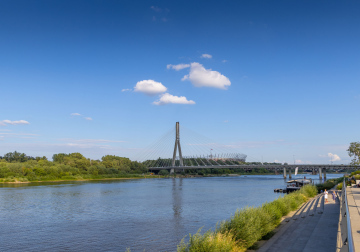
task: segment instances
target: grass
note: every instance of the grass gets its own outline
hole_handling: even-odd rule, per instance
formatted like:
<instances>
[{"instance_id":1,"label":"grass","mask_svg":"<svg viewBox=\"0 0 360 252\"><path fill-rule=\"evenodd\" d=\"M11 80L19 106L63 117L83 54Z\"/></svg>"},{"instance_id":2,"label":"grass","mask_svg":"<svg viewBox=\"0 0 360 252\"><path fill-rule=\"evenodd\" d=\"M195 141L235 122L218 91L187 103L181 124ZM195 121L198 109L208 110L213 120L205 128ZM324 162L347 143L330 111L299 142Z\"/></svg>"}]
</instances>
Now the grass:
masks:
<instances>
[{"instance_id":1,"label":"grass","mask_svg":"<svg viewBox=\"0 0 360 252\"><path fill-rule=\"evenodd\" d=\"M215 231L208 231L201 235L200 230L194 235L189 234L189 241L185 243L184 238L179 245L177 251L180 252L191 252L224 251L246 251L248 248L253 247L256 242L261 239L268 239L274 234L274 230L280 223L283 216L287 215L290 211L295 210L303 203L317 194L317 188L312 185L308 185L301 188L300 190L268 203L264 203L261 207L247 207L236 211L236 213L229 219L220 223L220 224Z\"/></svg>"}]
</instances>

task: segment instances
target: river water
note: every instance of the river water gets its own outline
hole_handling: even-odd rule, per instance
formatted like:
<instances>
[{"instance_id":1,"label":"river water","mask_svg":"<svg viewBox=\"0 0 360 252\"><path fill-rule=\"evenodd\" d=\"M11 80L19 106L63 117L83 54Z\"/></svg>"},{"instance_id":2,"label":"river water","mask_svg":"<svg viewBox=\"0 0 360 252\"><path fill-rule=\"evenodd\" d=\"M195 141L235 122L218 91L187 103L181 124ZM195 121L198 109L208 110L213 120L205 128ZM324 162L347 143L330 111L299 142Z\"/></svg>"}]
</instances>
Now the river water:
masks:
<instances>
[{"instance_id":1,"label":"river water","mask_svg":"<svg viewBox=\"0 0 360 252\"><path fill-rule=\"evenodd\" d=\"M283 188L285 183L281 175L251 175L247 176L225 177L150 179L83 182L22 184L18 185L0 184L0 247L2 251L125 251L128 247L132 251L176 251L176 247L184 236L190 233L194 234L201 227L205 230L215 227L217 222L228 218L235 213L236 209L248 206L258 206L267 201L271 201L284 195L272 192L274 188ZM328 174L327 178L339 177L343 174ZM305 175L309 178L319 178L314 175Z\"/></svg>"}]
</instances>

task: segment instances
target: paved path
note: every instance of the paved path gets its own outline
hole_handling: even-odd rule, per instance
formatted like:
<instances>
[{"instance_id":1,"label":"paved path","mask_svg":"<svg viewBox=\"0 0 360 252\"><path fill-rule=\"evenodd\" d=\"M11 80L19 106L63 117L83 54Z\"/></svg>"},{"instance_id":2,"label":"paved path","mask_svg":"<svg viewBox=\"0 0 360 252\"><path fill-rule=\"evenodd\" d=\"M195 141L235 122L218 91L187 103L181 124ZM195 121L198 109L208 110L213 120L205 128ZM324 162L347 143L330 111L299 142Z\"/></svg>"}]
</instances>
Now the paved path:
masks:
<instances>
[{"instance_id":1,"label":"paved path","mask_svg":"<svg viewBox=\"0 0 360 252\"><path fill-rule=\"evenodd\" d=\"M329 196L328 203L325 203L323 195L319 195L313 199L304 204L294 215L283 222L282 226L277 233L258 250L258 252L335 252L336 248L339 215L340 211L340 206L338 198L333 202L330 191Z\"/></svg>"},{"instance_id":2,"label":"paved path","mask_svg":"<svg viewBox=\"0 0 360 252\"><path fill-rule=\"evenodd\" d=\"M351 222L352 231L352 235L354 243L355 252L360 252L360 188L352 188L348 187L347 190L347 196L348 202L349 214Z\"/></svg>"}]
</instances>

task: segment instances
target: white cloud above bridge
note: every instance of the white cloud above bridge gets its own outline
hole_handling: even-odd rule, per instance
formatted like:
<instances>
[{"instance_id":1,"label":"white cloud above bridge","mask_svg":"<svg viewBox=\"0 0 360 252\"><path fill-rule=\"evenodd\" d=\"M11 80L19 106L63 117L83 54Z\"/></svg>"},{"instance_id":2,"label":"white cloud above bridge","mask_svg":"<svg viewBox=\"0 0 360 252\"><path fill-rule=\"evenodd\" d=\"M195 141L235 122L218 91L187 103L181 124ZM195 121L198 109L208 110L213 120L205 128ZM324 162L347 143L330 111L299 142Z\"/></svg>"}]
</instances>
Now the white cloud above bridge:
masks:
<instances>
[{"instance_id":1,"label":"white cloud above bridge","mask_svg":"<svg viewBox=\"0 0 360 252\"><path fill-rule=\"evenodd\" d=\"M153 103L153 104L158 105L175 104L188 104L192 105L196 103L192 100L186 100L188 99L184 96L175 96L168 93L166 93L161 95L159 100L154 102Z\"/></svg>"},{"instance_id":2,"label":"white cloud above bridge","mask_svg":"<svg viewBox=\"0 0 360 252\"><path fill-rule=\"evenodd\" d=\"M144 80L137 82L136 86L134 87L134 91L136 92L140 92L150 96L153 96L158 94L163 93L167 91L167 88L161 83L150 79L148 80Z\"/></svg>"},{"instance_id":3,"label":"white cloud above bridge","mask_svg":"<svg viewBox=\"0 0 360 252\"><path fill-rule=\"evenodd\" d=\"M339 161L342 159L336 154L328 153L328 155L326 156L330 157L330 161Z\"/></svg>"},{"instance_id":4,"label":"white cloud above bridge","mask_svg":"<svg viewBox=\"0 0 360 252\"><path fill-rule=\"evenodd\" d=\"M218 71L214 71L211 69L205 69L205 67L201 64L197 62L194 62L190 64L190 70L189 74L184 76L181 81L185 81L188 80L196 87L209 87L223 89L227 89L231 84L230 80L219 72Z\"/></svg>"}]
</instances>

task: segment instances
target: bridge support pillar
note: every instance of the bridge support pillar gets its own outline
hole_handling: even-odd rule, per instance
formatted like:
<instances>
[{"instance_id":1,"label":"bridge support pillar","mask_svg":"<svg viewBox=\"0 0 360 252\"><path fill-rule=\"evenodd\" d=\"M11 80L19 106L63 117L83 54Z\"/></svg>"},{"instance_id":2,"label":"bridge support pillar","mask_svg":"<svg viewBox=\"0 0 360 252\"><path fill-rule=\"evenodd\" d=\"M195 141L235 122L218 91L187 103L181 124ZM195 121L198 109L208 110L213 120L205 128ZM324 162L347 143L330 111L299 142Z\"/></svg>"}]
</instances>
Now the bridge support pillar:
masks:
<instances>
[{"instance_id":1,"label":"bridge support pillar","mask_svg":"<svg viewBox=\"0 0 360 252\"><path fill-rule=\"evenodd\" d=\"M170 175L174 174L175 172L174 168L171 168L170 171Z\"/></svg>"},{"instance_id":2,"label":"bridge support pillar","mask_svg":"<svg viewBox=\"0 0 360 252\"><path fill-rule=\"evenodd\" d=\"M326 180L326 168L324 168L323 171L324 180Z\"/></svg>"},{"instance_id":3,"label":"bridge support pillar","mask_svg":"<svg viewBox=\"0 0 360 252\"><path fill-rule=\"evenodd\" d=\"M283 175L285 180L286 178L287 175L286 174L286 168L283 168Z\"/></svg>"},{"instance_id":4,"label":"bridge support pillar","mask_svg":"<svg viewBox=\"0 0 360 252\"><path fill-rule=\"evenodd\" d=\"M319 168L319 179L322 180L322 168Z\"/></svg>"},{"instance_id":5,"label":"bridge support pillar","mask_svg":"<svg viewBox=\"0 0 360 252\"><path fill-rule=\"evenodd\" d=\"M291 172L291 168L289 168L289 179L293 178L292 177Z\"/></svg>"}]
</instances>

